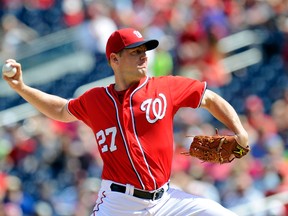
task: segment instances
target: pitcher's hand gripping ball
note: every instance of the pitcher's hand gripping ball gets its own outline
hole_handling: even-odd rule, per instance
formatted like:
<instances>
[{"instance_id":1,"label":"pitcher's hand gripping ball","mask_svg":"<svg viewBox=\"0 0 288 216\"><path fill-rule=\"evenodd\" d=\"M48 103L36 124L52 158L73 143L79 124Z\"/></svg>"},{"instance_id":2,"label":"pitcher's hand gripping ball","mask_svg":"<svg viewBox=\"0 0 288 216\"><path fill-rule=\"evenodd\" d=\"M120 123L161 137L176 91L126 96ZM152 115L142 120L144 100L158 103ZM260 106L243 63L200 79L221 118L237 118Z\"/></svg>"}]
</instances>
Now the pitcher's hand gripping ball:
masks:
<instances>
[{"instance_id":1,"label":"pitcher's hand gripping ball","mask_svg":"<svg viewBox=\"0 0 288 216\"><path fill-rule=\"evenodd\" d=\"M189 152L183 152L181 153L188 156L190 155L199 159L205 162L219 163L221 164L225 163L229 163L236 158L241 158L247 154L250 150L249 146L245 147L238 144L234 136L227 135L223 136L218 135L218 131L216 128L216 135L209 136L203 135L194 136L194 138L190 146Z\"/></svg>"},{"instance_id":2,"label":"pitcher's hand gripping ball","mask_svg":"<svg viewBox=\"0 0 288 216\"><path fill-rule=\"evenodd\" d=\"M3 65L2 70L2 74L8 77L13 77L16 73L17 71L18 70L9 63L7 63Z\"/></svg>"}]
</instances>

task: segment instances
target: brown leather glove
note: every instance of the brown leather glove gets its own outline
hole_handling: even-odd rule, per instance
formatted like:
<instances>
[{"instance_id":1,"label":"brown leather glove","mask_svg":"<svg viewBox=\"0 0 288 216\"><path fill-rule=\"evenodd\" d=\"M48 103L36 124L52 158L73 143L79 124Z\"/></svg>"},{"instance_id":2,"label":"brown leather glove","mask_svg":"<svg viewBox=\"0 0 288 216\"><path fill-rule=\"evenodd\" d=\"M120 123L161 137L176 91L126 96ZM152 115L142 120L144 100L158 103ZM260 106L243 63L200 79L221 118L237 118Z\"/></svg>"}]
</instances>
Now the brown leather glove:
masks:
<instances>
[{"instance_id":1,"label":"brown leather glove","mask_svg":"<svg viewBox=\"0 0 288 216\"><path fill-rule=\"evenodd\" d=\"M245 148L238 144L234 136L227 135L223 136L218 135L218 132L216 128L216 135L211 136L199 135L194 137L193 141L190 146L189 152L181 152L185 155L190 155L196 157L204 162L220 163L221 164L225 163L229 163L236 158L241 158L247 154L250 150L249 145Z\"/></svg>"}]
</instances>

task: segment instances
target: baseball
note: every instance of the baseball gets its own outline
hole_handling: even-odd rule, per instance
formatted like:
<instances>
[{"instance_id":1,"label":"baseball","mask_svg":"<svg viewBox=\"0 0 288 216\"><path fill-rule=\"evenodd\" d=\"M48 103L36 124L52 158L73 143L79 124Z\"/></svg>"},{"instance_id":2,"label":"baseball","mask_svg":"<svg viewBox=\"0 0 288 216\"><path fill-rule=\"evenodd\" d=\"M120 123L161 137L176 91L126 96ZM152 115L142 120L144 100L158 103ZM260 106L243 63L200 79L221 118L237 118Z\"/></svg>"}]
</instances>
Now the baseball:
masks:
<instances>
[{"instance_id":1,"label":"baseball","mask_svg":"<svg viewBox=\"0 0 288 216\"><path fill-rule=\"evenodd\" d=\"M12 77L16 74L17 70L14 66L13 68L10 63L7 63L3 65L2 70L3 75L4 75L8 77Z\"/></svg>"}]
</instances>

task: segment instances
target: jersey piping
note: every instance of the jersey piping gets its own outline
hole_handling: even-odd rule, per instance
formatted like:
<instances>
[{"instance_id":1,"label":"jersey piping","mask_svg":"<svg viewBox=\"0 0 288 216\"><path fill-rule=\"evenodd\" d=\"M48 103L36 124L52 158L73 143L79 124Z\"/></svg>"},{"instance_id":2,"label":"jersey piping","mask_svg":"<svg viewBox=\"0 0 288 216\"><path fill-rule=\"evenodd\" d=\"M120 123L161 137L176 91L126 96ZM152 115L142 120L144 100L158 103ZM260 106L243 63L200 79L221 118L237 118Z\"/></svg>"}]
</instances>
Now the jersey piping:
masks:
<instances>
[{"instance_id":1,"label":"jersey piping","mask_svg":"<svg viewBox=\"0 0 288 216\"><path fill-rule=\"evenodd\" d=\"M126 152L130 162L133 169L136 174L139 181L142 186L142 188L145 188L144 184L138 172L137 171L130 154L126 139L125 138L124 134L120 121L119 117L119 113L117 105L117 103L113 97L108 90L108 87L105 88L106 92L113 102L116 112L117 123L120 130L121 135L124 143Z\"/></svg>"},{"instance_id":2,"label":"jersey piping","mask_svg":"<svg viewBox=\"0 0 288 216\"><path fill-rule=\"evenodd\" d=\"M206 90L207 86L207 82L204 82L204 91L202 95L198 105L197 108L200 108L201 106L201 102L204 96L205 92L207 89Z\"/></svg>"},{"instance_id":3,"label":"jersey piping","mask_svg":"<svg viewBox=\"0 0 288 216\"><path fill-rule=\"evenodd\" d=\"M135 124L135 120L134 115L135 117L133 110L132 98L134 94L144 86L148 82L149 78L148 75L146 79L139 87L138 87L131 93L129 102L130 104L130 109L132 120L133 129L137 143L141 152L146 166L150 176L152 179L154 184L154 188L157 189L157 186L155 177L153 176L148 163L144 152L141 144L138 137L136 128ZM145 186L143 185L142 184L143 190L145 190Z\"/></svg>"}]
</instances>

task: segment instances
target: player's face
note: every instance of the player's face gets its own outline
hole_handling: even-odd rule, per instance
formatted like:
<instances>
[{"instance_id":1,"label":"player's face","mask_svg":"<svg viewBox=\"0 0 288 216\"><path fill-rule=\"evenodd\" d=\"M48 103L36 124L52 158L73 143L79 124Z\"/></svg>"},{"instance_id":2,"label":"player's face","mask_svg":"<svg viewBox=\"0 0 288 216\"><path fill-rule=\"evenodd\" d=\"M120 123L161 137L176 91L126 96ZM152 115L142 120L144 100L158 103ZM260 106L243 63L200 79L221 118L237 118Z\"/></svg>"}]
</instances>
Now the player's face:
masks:
<instances>
[{"instance_id":1,"label":"player's face","mask_svg":"<svg viewBox=\"0 0 288 216\"><path fill-rule=\"evenodd\" d=\"M119 59L120 61L119 66L121 71L127 75L138 77L140 78L146 75L147 71L147 59L146 52L147 50L145 45L143 45L138 47L129 49L125 49L123 50Z\"/></svg>"}]
</instances>

